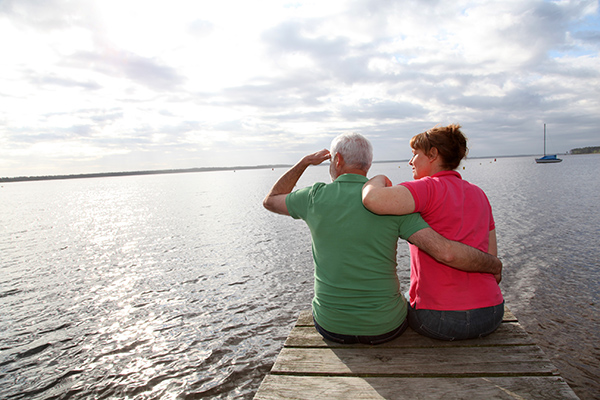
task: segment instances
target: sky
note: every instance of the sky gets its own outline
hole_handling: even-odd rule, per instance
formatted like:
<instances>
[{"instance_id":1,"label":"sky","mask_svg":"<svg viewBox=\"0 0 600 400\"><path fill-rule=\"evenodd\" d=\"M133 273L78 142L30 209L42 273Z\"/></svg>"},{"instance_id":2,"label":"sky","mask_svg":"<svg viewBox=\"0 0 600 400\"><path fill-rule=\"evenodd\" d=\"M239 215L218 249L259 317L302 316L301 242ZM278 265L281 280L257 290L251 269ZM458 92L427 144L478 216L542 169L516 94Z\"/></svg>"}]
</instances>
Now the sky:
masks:
<instances>
[{"instance_id":1,"label":"sky","mask_svg":"<svg viewBox=\"0 0 600 400\"><path fill-rule=\"evenodd\" d=\"M312 1L242 0L196 1L114 0L0 0L0 177L281 164L294 164L303 156L329 146L332 139L343 132L360 132L373 142L375 161L410 159L409 138L436 125L460 123L469 140L469 157L484 157L543 154L544 123L547 128L547 153L564 153L575 147L600 146L600 14L598 1L488 0L403 0Z\"/></svg>"}]
</instances>

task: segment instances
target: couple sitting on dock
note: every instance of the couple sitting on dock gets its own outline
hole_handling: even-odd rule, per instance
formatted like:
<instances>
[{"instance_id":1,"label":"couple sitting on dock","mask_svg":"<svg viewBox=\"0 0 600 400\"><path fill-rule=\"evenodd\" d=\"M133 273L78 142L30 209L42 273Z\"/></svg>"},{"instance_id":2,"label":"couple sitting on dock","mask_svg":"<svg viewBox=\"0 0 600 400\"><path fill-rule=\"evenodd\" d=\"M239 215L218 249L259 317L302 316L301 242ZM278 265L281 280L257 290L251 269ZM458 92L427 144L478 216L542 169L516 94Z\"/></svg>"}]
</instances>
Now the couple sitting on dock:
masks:
<instances>
[{"instance_id":1,"label":"couple sitting on dock","mask_svg":"<svg viewBox=\"0 0 600 400\"><path fill-rule=\"evenodd\" d=\"M431 130L412 137L413 156L409 163L412 167L414 180L394 187L386 176L380 175L368 180L367 175L372 163L373 153L371 143L360 134L342 134L332 141L330 150L322 150L306 156L279 178L262 203L270 211L304 220L310 228L314 263L314 295L312 306L315 327L325 339L341 343L381 344L400 336L408 326L420 334L440 340L457 340L487 336L499 326L503 318L504 302L498 284L501 278L502 262L497 258L495 227L489 201L481 189L463 180L455 170L466 155L466 139L456 124ZM411 279L408 302L401 293L396 271L397 237L409 241L411 258ZM332 183L316 183L309 187L293 191L298 180L310 165L318 165L329 159Z\"/></svg>"}]
</instances>

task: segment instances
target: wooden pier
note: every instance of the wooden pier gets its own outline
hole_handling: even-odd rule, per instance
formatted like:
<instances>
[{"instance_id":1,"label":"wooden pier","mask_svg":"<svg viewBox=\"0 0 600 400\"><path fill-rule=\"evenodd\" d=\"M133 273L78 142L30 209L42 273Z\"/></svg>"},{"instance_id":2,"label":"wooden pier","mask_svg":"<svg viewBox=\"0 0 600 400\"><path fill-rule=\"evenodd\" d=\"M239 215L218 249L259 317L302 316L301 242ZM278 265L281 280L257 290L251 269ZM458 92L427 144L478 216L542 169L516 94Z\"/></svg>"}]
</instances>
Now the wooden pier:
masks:
<instances>
[{"instance_id":1,"label":"wooden pier","mask_svg":"<svg viewBox=\"0 0 600 400\"><path fill-rule=\"evenodd\" d=\"M302 311L269 374L265 377L253 400L298 399L341 399L348 400L383 399L579 399L559 374L556 368L520 325L514 315L506 308L503 322L497 331L485 338L448 342L430 339L417 334L409 328L402 336L390 342L375 346L363 345L343 345L326 341L315 330L310 311Z\"/></svg>"}]
</instances>

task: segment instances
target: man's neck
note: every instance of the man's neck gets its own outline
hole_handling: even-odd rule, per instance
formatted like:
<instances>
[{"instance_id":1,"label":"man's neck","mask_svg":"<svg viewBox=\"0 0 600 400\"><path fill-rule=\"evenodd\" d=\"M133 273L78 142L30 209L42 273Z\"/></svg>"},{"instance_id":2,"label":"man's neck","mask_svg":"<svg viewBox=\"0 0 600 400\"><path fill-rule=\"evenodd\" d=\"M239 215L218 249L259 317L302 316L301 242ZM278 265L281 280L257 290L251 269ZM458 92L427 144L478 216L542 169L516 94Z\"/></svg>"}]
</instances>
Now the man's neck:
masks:
<instances>
[{"instance_id":1,"label":"man's neck","mask_svg":"<svg viewBox=\"0 0 600 400\"><path fill-rule=\"evenodd\" d=\"M354 174L361 175L366 177L367 173L364 170L356 168L346 167L342 169L338 175L338 177L344 174Z\"/></svg>"}]
</instances>

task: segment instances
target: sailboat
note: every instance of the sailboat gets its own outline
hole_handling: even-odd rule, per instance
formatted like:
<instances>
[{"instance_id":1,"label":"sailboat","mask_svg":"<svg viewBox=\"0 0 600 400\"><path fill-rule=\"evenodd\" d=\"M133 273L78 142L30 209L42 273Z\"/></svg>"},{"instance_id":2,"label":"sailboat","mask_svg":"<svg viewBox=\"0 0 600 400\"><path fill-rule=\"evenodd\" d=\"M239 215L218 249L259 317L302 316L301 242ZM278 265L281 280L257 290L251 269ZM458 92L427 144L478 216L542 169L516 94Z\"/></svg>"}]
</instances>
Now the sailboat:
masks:
<instances>
[{"instance_id":1,"label":"sailboat","mask_svg":"<svg viewBox=\"0 0 600 400\"><path fill-rule=\"evenodd\" d=\"M557 155L546 155L546 124L544 124L544 156L540 158L535 159L536 163L557 163L562 161L562 159L557 158Z\"/></svg>"}]
</instances>

